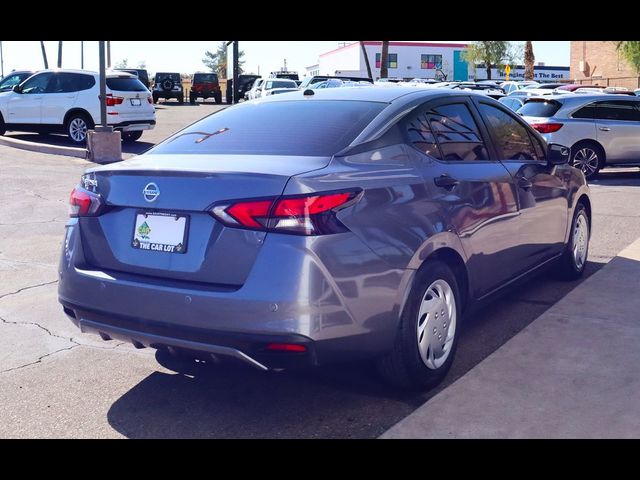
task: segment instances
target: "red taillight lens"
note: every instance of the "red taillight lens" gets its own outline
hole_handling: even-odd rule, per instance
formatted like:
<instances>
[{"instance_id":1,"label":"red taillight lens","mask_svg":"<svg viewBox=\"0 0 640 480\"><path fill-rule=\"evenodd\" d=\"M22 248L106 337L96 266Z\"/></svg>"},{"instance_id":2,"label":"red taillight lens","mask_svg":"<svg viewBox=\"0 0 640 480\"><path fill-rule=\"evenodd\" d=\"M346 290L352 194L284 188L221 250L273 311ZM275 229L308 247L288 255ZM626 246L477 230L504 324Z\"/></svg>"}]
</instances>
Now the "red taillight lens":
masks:
<instances>
[{"instance_id":1,"label":"red taillight lens","mask_svg":"<svg viewBox=\"0 0 640 480\"><path fill-rule=\"evenodd\" d=\"M235 227L307 235L318 235L343 232L347 230L334 215L338 210L345 207L358 196L359 191L308 195L304 196L284 197L252 201L241 201L228 204L215 206L212 210L213 215L227 225Z\"/></svg>"},{"instance_id":2,"label":"red taillight lens","mask_svg":"<svg viewBox=\"0 0 640 480\"><path fill-rule=\"evenodd\" d=\"M541 133L552 133L557 131L564 125L561 123L535 123L530 125L536 130Z\"/></svg>"},{"instance_id":3,"label":"red taillight lens","mask_svg":"<svg viewBox=\"0 0 640 480\"><path fill-rule=\"evenodd\" d=\"M266 348L271 351L289 352L293 352L302 353L307 351L306 346L298 344L274 343L269 343Z\"/></svg>"},{"instance_id":4,"label":"red taillight lens","mask_svg":"<svg viewBox=\"0 0 640 480\"><path fill-rule=\"evenodd\" d=\"M114 96L111 94L107 94L106 97L106 106L113 106L122 104L124 100L124 97L120 97Z\"/></svg>"},{"instance_id":5,"label":"red taillight lens","mask_svg":"<svg viewBox=\"0 0 640 480\"><path fill-rule=\"evenodd\" d=\"M102 204L100 196L87 191L79 187L75 187L70 195L69 203L70 205L69 210L69 214L71 217L90 216L96 215L99 211Z\"/></svg>"}]
</instances>

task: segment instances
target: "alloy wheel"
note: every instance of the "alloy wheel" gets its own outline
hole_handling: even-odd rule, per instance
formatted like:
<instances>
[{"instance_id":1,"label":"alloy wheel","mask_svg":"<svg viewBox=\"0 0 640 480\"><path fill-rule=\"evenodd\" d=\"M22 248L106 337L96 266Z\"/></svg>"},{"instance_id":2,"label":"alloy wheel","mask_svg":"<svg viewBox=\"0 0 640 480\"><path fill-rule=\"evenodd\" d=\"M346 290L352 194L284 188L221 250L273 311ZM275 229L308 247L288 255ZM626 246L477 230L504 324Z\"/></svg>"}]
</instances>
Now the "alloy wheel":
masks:
<instances>
[{"instance_id":1,"label":"alloy wheel","mask_svg":"<svg viewBox=\"0 0 640 480\"><path fill-rule=\"evenodd\" d=\"M599 159L598 155L596 151L589 147L584 147L577 151L574 157L573 165L581 170L587 177L592 175L598 170L599 166Z\"/></svg>"},{"instance_id":2,"label":"alloy wheel","mask_svg":"<svg viewBox=\"0 0 640 480\"><path fill-rule=\"evenodd\" d=\"M430 369L434 370L440 368L446 361L451 351L456 330L456 317L457 313L454 294L452 288L446 281L439 279L432 283L427 289L423 297L418 314L417 325L417 336L419 353L424 364Z\"/></svg>"},{"instance_id":3,"label":"alloy wheel","mask_svg":"<svg viewBox=\"0 0 640 480\"><path fill-rule=\"evenodd\" d=\"M85 121L81 118L74 118L69 125L69 134L72 139L76 142L81 142L85 140L87 135L87 125Z\"/></svg>"},{"instance_id":4,"label":"alloy wheel","mask_svg":"<svg viewBox=\"0 0 640 480\"><path fill-rule=\"evenodd\" d=\"M581 270L586 260L589 237L589 231L587 221L584 215L580 214L577 218L574 228L572 250L574 262L577 269Z\"/></svg>"}]
</instances>

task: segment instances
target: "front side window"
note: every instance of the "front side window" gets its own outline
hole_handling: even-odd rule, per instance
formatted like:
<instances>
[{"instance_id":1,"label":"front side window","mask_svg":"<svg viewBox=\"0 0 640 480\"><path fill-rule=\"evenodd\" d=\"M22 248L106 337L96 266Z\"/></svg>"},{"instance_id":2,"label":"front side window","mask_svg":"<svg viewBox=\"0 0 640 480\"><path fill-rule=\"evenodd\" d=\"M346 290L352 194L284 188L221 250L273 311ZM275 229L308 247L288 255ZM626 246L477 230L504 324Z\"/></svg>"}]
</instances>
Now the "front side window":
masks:
<instances>
[{"instance_id":1,"label":"front side window","mask_svg":"<svg viewBox=\"0 0 640 480\"><path fill-rule=\"evenodd\" d=\"M46 92L49 81L53 74L49 72L33 76L29 79L23 84L22 91L23 94L40 94Z\"/></svg>"},{"instance_id":2,"label":"front side window","mask_svg":"<svg viewBox=\"0 0 640 480\"><path fill-rule=\"evenodd\" d=\"M605 101L597 102L596 114L596 118L602 120L631 121L640 121L640 111L638 107L640 105L638 102L624 101L617 101Z\"/></svg>"},{"instance_id":3,"label":"front side window","mask_svg":"<svg viewBox=\"0 0 640 480\"><path fill-rule=\"evenodd\" d=\"M442 68L442 55L421 54L421 69L431 69Z\"/></svg>"},{"instance_id":4,"label":"front side window","mask_svg":"<svg viewBox=\"0 0 640 480\"><path fill-rule=\"evenodd\" d=\"M397 67L397 54L395 54L389 53L388 55L387 68L396 69ZM381 66L381 53L376 53L376 68L380 68Z\"/></svg>"},{"instance_id":5,"label":"front side window","mask_svg":"<svg viewBox=\"0 0 640 480\"><path fill-rule=\"evenodd\" d=\"M469 161L488 160L489 156L478 127L467 105L463 103L436 106L427 111L427 117L441 151L443 160L448 161Z\"/></svg>"},{"instance_id":6,"label":"front side window","mask_svg":"<svg viewBox=\"0 0 640 480\"><path fill-rule=\"evenodd\" d=\"M526 127L519 122L510 114L496 107L481 102L479 106L481 112L493 134L501 160L539 160Z\"/></svg>"}]
</instances>

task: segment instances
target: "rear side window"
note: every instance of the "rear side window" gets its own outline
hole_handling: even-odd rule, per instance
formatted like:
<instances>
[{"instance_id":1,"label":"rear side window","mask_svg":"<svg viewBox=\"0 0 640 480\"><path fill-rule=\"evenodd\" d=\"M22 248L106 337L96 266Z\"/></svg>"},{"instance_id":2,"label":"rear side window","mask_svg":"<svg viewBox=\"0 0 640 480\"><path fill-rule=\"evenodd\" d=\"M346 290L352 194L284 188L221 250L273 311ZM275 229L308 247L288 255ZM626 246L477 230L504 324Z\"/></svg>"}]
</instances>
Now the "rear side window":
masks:
<instances>
[{"instance_id":1,"label":"rear side window","mask_svg":"<svg viewBox=\"0 0 640 480\"><path fill-rule=\"evenodd\" d=\"M209 73L211 74L194 74L193 81L193 83L200 83L207 82L214 83L218 82L218 78L217 74L213 73Z\"/></svg>"},{"instance_id":2,"label":"rear side window","mask_svg":"<svg viewBox=\"0 0 640 480\"><path fill-rule=\"evenodd\" d=\"M138 78L124 77L119 78L106 78L106 86L110 89L114 91L127 91L140 92L147 91L146 87Z\"/></svg>"},{"instance_id":3,"label":"rear side window","mask_svg":"<svg viewBox=\"0 0 640 480\"><path fill-rule=\"evenodd\" d=\"M597 119L607 120L630 121L640 121L640 111L638 108L639 104L638 102L624 101L605 101L601 102L597 102L596 115Z\"/></svg>"},{"instance_id":4,"label":"rear side window","mask_svg":"<svg viewBox=\"0 0 640 480\"><path fill-rule=\"evenodd\" d=\"M502 110L493 106L481 102L479 105L480 110L488 125L492 131L494 139L498 148L501 160L539 160L538 155L533 146L529 133L525 127L509 114Z\"/></svg>"},{"instance_id":5,"label":"rear side window","mask_svg":"<svg viewBox=\"0 0 640 480\"><path fill-rule=\"evenodd\" d=\"M424 153L438 159L442 159L441 155L427 117L427 112L423 111L418 114L409 116L405 124L410 144L415 148Z\"/></svg>"},{"instance_id":6,"label":"rear side window","mask_svg":"<svg viewBox=\"0 0 640 480\"><path fill-rule=\"evenodd\" d=\"M443 161L467 161L488 160L488 154L476 123L473 118L469 109L464 103L437 106L429 109L426 113L432 131L440 148Z\"/></svg>"},{"instance_id":7,"label":"rear side window","mask_svg":"<svg viewBox=\"0 0 640 480\"><path fill-rule=\"evenodd\" d=\"M94 76L81 74L61 72L53 74L51 81L48 86L47 93L61 93L76 92L92 88L95 84Z\"/></svg>"},{"instance_id":8,"label":"rear side window","mask_svg":"<svg viewBox=\"0 0 640 480\"><path fill-rule=\"evenodd\" d=\"M554 100L548 100L542 101L536 100L532 100L525 103L518 111L518 113L524 116L541 117L550 118L561 108L561 103Z\"/></svg>"},{"instance_id":9,"label":"rear side window","mask_svg":"<svg viewBox=\"0 0 640 480\"><path fill-rule=\"evenodd\" d=\"M377 115L386 107L386 103L353 101L285 101L258 103L245 103L220 111L205 118L161 143L153 150L153 154L243 154L301 156L330 156L347 147ZM291 161L301 161L297 158Z\"/></svg>"},{"instance_id":10,"label":"rear side window","mask_svg":"<svg viewBox=\"0 0 640 480\"><path fill-rule=\"evenodd\" d=\"M595 103L591 103L579 109L572 114L571 117L577 119L595 119L596 107Z\"/></svg>"}]
</instances>

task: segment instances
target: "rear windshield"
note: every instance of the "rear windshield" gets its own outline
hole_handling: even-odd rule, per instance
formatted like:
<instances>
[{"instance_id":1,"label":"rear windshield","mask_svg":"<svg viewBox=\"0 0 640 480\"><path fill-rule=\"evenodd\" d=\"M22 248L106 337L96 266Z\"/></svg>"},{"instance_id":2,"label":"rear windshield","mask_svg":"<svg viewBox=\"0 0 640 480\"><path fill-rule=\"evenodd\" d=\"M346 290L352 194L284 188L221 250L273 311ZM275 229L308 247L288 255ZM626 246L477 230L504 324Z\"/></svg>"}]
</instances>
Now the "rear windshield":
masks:
<instances>
[{"instance_id":1,"label":"rear windshield","mask_svg":"<svg viewBox=\"0 0 640 480\"><path fill-rule=\"evenodd\" d=\"M131 78L128 77L124 78L106 78L106 86L110 89L114 91L133 91L138 92L147 90L146 86L137 78Z\"/></svg>"},{"instance_id":2,"label":"rear windshield","mask_svg":"<svg viewBox=\"0 0 640 480\"><path fill-rule=\"evenodd\" d=\"M179 82L180 80L180 74L178 73L157 73L155 77L157 81L161 81L166 78L170 78L175 81Z\"/></svg>"},{"instance_id":3,"label":"rear windshield","mask_svg":"<svg viewBox=\"0 0 640 480\"><path fill-rule=\"evenodd\" d=\"M266 85L266 89L279 88L298 88L297 84L293 81L285 80L267 80Z\"/></svg>"},{"instance_id":4,"label":"rear windshield","mask_svg":"<svg viewBox=\"0 0 640 480\"><path fill-rule=\"evenodd\" d=\"M551 117L560 109L561 105L560 103L554 100L547 100L543 101L533 100L525 103L518 111L518 113L524 116L541 117Z\"/></svg>"},{"instance_id":5,"label":"rear windshield","mask_svg":"<svg viewBox=\"0 0 640 480\"><path fill-rule=\"evenodd\" d=\"M386 104L374 102L325 100L308 102L298 100L242 104L222 110L205 118L166 140L153 149L153 154L249 154L307 156L331 156L349 145L364 128L385 108Z\"/></svg>"},{"instance_id":6,"label":"rear windshield","mask_svg":"<svg viewBox=\"0 0 640 480\"><path fill-rule=\"evenodd\" d=\"M219 81L218 80L217 74L213 73L209 73L211 74L194 74L193 81L194 83L199 82L210 82L214 83Z\"/></svg>"}]
</instances>

